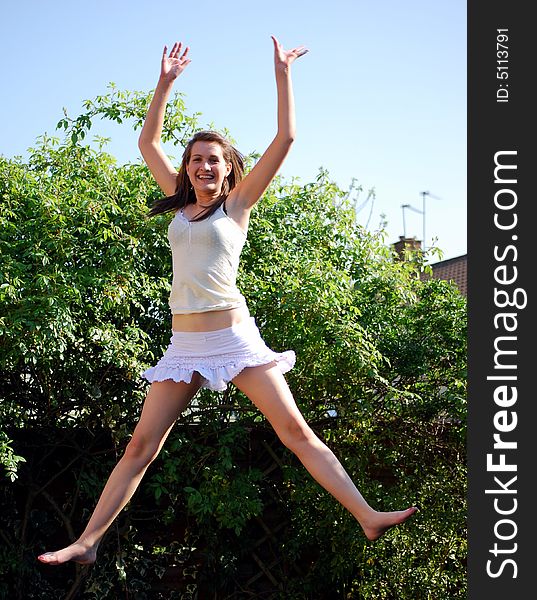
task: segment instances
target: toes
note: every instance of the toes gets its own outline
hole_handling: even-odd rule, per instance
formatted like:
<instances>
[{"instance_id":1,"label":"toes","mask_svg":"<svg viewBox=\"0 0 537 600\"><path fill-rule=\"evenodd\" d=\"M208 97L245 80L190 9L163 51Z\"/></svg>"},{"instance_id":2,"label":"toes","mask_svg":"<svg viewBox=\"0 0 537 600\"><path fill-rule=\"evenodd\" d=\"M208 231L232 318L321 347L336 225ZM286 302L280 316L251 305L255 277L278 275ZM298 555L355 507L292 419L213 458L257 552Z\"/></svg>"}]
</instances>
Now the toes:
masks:
<instances>
[{"instance_id":1,"label":"toes","mask_svg":"<svg viewBox=\"0 0 537 600\"><path fill-rule=\"evenodd\" d=\"M404 517L404 521L405 520L417 512L418 512L418 508L416 507L410 507L403 513Z\"/></svg>"},{"instance_id":2,"label":"toes","mask_svg":"<svg viewBox=\"0 0 537 600\"><path fill-rule=\"evenodd\" d=\"M56 558L55 553L49 552L43 554L38 556L38 560L42 561L40 562L51 563L56 562Z\"/></svg>"}]
</instances>

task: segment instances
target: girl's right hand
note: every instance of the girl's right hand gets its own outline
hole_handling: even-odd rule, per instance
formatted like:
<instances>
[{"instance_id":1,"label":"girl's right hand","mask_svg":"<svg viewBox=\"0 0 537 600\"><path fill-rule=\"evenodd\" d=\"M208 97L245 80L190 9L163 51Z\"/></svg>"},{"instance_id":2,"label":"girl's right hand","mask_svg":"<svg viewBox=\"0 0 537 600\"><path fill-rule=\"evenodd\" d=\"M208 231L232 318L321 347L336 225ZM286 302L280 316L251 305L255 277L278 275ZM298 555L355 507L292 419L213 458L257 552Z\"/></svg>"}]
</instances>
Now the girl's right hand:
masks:
<instances>
[{"instance_id":1,"label":"girl's right hand","mask_svg":"<svg viewBox=\"0 0 537 600\"><path fill-rule=\"evenodd\" d=\"M175 42L170 52L169 56L167 56L167 46L164 46L164 49L161 64L161 71L160 78L169 81L174 81L182 72L191 61L186 58L190 47L186 47L182 55L181 56L182 43L178 42Z\"/></svg>"}]
</instances>

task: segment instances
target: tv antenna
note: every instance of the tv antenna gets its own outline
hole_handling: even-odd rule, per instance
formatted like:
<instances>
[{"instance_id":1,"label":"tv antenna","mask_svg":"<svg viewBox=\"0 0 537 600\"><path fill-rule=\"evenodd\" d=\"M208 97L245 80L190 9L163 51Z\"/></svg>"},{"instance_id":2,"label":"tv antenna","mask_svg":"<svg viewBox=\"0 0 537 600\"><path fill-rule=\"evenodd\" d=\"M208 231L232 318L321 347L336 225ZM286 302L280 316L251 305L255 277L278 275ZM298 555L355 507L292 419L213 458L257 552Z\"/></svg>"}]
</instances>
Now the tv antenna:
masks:
<instances>
[{"instance_id":1,"label":"tv antenna","mask_svg":"<svg viewBox=\"0 0 537 600\"><path fill-rule=\"evenodd\" d=\"M406 238L406 232L405 213L405 209L409 209L419 214L423 214L421 210L417 209L409 204L403 204L401 205L403 216L403 232L405 240Z\"/></svg>"},{"instance_id":2,"label":"tv antenna","mask_svg":"<svg viewBox=\"0 0 537 600\"><path fill-rule=\"evenodd\" d=\"M422 244L424 253L426 249L426 197L430 197L439 200L443 199L439 197L428 191L424 191L419 193L422 195L422 211L423 233L423 237Z\"/></svg>"}]
</instances>

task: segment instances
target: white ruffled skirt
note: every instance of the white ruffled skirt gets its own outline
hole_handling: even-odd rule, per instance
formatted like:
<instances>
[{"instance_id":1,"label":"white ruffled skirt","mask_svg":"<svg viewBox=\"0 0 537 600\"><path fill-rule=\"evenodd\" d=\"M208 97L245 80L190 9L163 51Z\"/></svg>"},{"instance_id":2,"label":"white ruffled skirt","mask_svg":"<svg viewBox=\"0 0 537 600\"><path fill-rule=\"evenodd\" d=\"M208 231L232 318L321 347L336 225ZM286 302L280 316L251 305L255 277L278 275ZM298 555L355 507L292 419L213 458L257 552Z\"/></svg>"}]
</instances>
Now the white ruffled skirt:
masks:
<instances>
[{"instance_id":1,"label":"white ruffled skirt","mask_svg":"<svg viewBox=\"0 0 537 600\"><path fill-rule=\"evenodd\" d=\"M168 380L191 382L194 370L202 376L202 387L217 391L224 391L228 383L246 367L263 365L275 361L283 374L293 368L296 360L295 352L291 350L278 353L268 348L263 340L253 317L250 317L228 328L204 332L193 332L173 331L169 346L156 365L146 370L142 375L150 382Z\"/></svg>"}]
</instances>

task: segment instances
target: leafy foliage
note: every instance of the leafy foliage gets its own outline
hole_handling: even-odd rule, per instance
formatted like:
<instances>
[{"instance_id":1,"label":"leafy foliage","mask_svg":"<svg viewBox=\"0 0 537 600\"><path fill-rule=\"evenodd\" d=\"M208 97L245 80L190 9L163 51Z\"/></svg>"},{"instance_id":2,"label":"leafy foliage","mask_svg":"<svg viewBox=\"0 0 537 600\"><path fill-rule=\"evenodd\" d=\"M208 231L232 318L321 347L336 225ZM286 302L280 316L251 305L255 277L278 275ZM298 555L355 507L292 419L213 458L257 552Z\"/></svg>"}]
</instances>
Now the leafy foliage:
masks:
<instances>
[{"instance_id":1,"label":"leafy foliage","mask_svg":"<svg viewBox=\"0 0 537 600\"><path fill-rule=\"evenodd\" d=\"M224 393L201 392L189 410L184 413L137 493L103 542L99 563L90 573L67 566L53 572L36 564L35 555L51 543L64 544L78 535L137 421L146 386L139 374L160 356L170 337L169 296L171 262L165 234L169 216L146 219L147 208L160 192L142 163L119 165L104 149L104 140L84 143L95 117L141 125L151 95L119 91L112 85L109 93L85 104L86 112L74 119L65 114L59 125L65 139L41 137L27 160L0 157L0 460L6 472L0 503L5 520L0 535L0 598L117 598L129 593L138 598L193 598L202 593L231 598L251 577L252 553L258 551L260 517L278 531L274 571L281 585L269 597L294 598L432 599L465 597L465 451L466 309L464 297L449 282L419 279L425 257L400 262L379 233L369 233L356 222L354 201L321 170L316 181L306 184L277 178L253 211L238 283L269 347L297 351L297 365L286 376L300 409L317 433L332 448L371 505L389 511L416 503L421 509L411 522L393 530L374 544L367 543L354 519L325 492L282 445L250 402L231 385ZM197 115L186 116L180 95L168 107L163 136L179 145L198 128Z\"/></svg>"}]
</instances>

